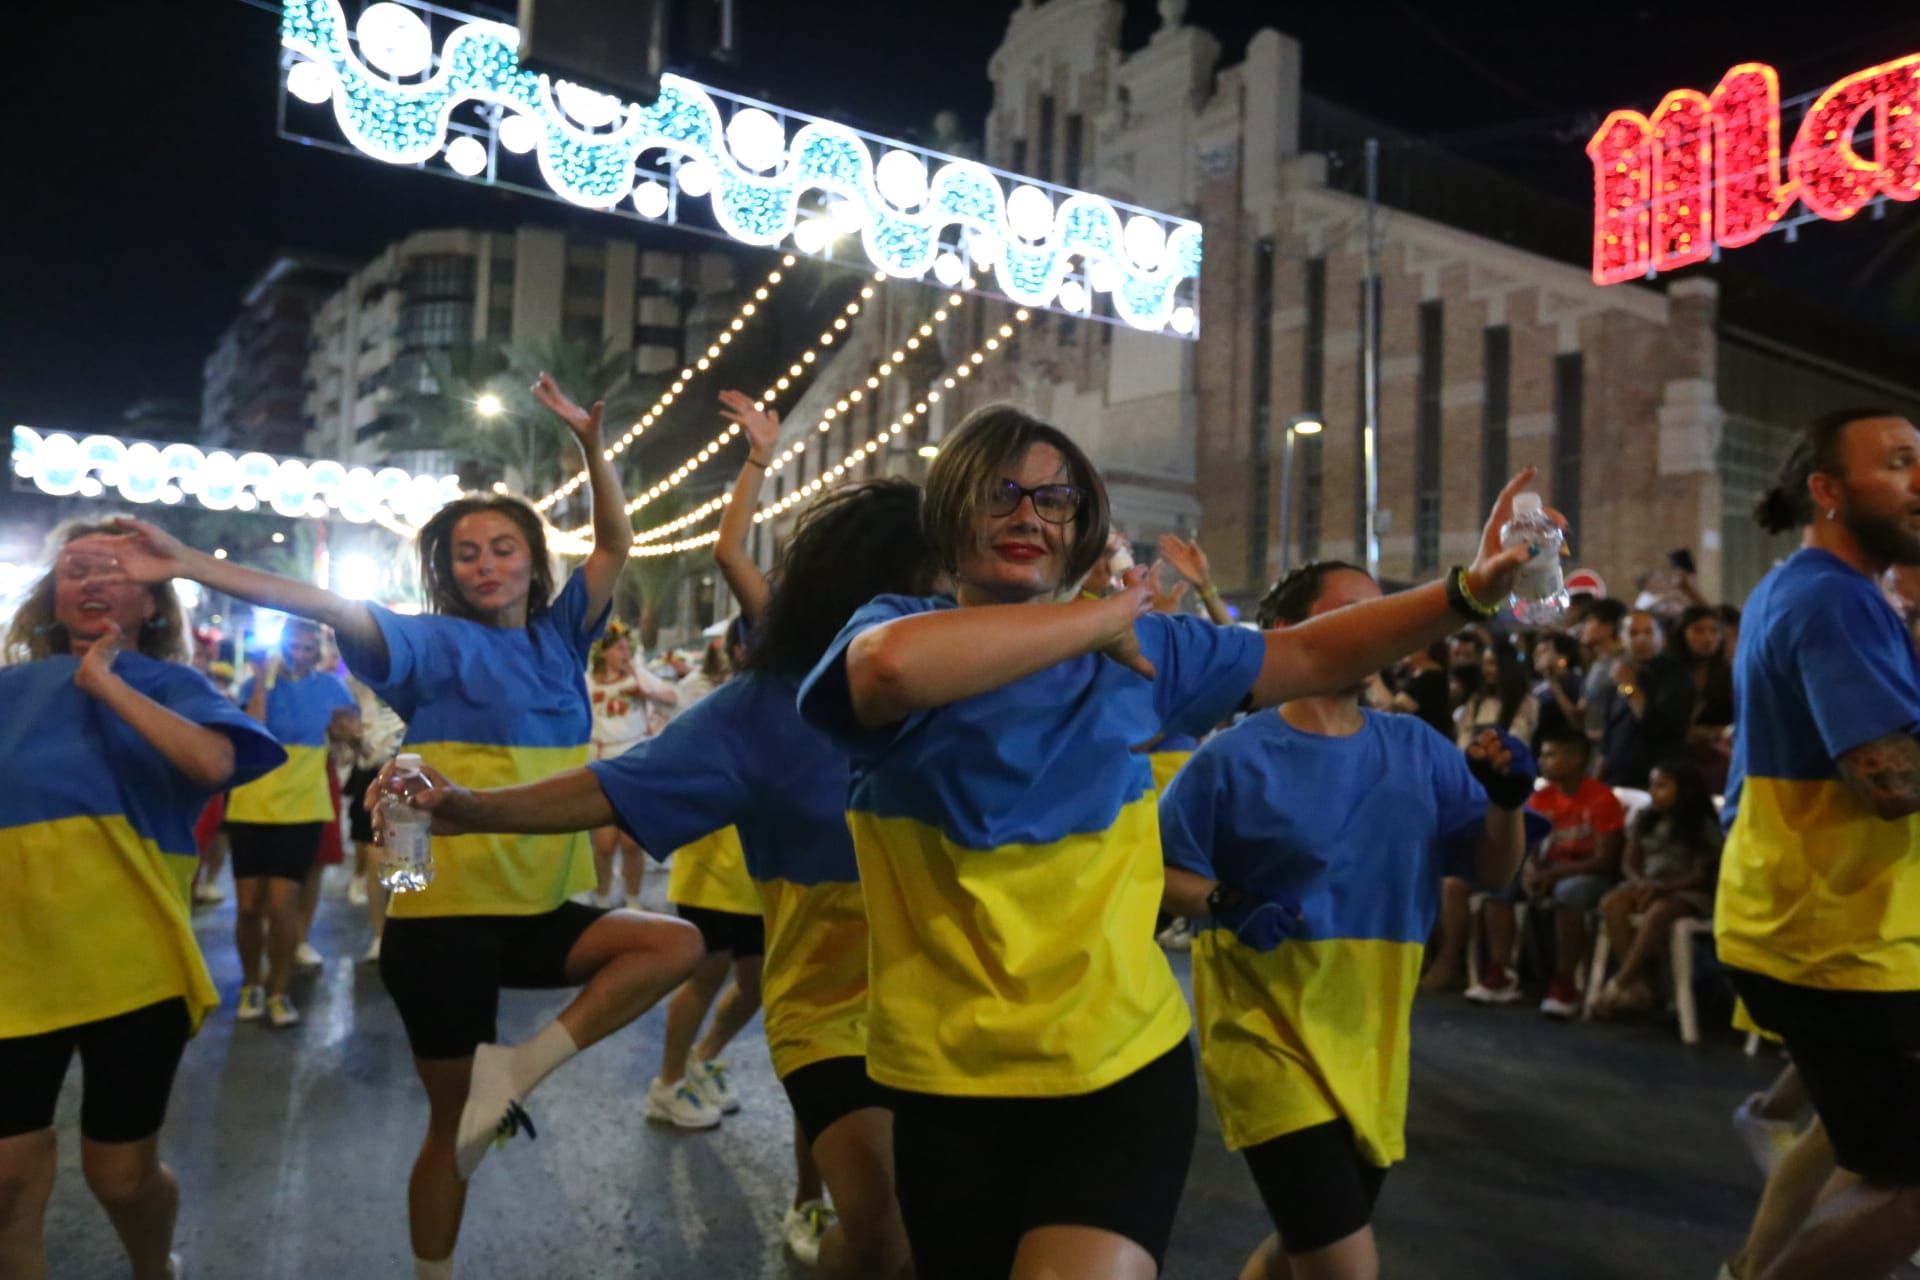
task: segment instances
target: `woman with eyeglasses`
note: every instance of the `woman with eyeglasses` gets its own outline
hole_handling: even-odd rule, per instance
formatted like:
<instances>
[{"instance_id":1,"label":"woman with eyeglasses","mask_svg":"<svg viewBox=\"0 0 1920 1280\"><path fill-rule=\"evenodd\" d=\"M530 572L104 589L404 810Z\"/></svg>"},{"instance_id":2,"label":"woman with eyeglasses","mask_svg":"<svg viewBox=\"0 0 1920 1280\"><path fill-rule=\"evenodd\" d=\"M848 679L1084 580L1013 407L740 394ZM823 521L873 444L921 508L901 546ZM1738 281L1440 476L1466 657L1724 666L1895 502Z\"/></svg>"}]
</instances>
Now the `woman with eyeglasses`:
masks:
<instances>
[{"instance_id":1,"label":"woman with eyeglasses","mask_svg":"<svg viewBox=\"0 0 1920 1280\"><path fill-rule=\"evenodd\" d=\"M1137 567L1104 599L1074 599L1074 588L1107 546L1109 500L1093 463L1063 432L1012 407L979 409L947 439L928 476L923 518L931 550L958 583L957 598L881 596L855 614L801 689L800 712L853 756L856 777L848 808L871 933L868 1072L894 1096L896 1184L918 1277L1153 1277L1159 1270L1194 1142L1197 1098L1188 1009L1152 931L1164 880L1150 764L1132 748L1165 733L1201 733L1238 707L1342 690L1497 607L1526 549L1502 550L1497 532L1529 471L1502 491L1473 566L1438 582L1266 635L1151 611L1153 576Z\"/></svg>"},{"instance_id":2,"label":"woman with eyeglasses","mask_svg":"<svg viewBox=\"0 0 1920 1280\"><path fill-rule=\"evenodd\" d=\"M170 1255L180 1191L159 1156L159 1138L176 1070L189 1039L219 1000L194 936L187 898L197 859L193 825L212 794L265 775L287 757L262 724L248 717L184 661L181 607L171 586L132 583L117 556L112 524L71 523L55 531L53 564L29 592L6 631L0 677L0 767L10 784L0 791L0 1277L45 1275L44 1218L56 1171L55 1107L74 1056L81 1059L80 1157L86 1183L100 1202L140 1280L179 1275L179 1259Z\"/></svg>"}]
</instances>

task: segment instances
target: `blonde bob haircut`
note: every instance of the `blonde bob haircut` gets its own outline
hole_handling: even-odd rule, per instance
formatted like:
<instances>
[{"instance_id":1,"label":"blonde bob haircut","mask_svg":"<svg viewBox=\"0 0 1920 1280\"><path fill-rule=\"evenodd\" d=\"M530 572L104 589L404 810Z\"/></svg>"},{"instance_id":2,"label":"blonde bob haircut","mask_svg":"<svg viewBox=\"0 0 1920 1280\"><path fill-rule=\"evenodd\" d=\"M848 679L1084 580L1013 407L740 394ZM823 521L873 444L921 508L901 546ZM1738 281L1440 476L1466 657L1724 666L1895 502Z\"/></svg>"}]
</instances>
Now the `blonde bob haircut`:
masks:
<instances>
[{"instance_id":1,"label":"blonde bob haircut","mask_svg":"<svg viewBox=\"0 0 1920 1280\"><path fill-rule=\"evenodd\" d=\"M71 520L58 525L47 538L45 557L47 568L25 596L9 624L0 647L0 660L11 665L69 653L71 643L65 627L55 620L56 568L60 552L70 543L84 537L122 534L110 518L99 520ZM146 587L154 603L154 614L143 623L136 634L125 638L129 647L150 658L173 663L186 660L184 616L180 601L170 581Z\"/></svg>"}]
</instances>

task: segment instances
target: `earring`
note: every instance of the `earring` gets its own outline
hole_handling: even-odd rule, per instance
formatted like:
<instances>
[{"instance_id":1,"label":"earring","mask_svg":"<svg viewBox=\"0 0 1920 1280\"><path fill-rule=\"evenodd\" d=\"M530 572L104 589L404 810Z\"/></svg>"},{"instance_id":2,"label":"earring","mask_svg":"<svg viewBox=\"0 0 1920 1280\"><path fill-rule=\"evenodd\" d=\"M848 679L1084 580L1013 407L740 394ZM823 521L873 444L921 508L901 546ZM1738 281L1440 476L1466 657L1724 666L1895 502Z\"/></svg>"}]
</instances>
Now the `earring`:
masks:
<instances>
[{"instance_id":1,"label":"earring","mask_svg":"<svg viewBox=\"0 0 1920 1280\"><path fill-rule=\"evenodd\" d=\"M1826 519L1831 522L1837 519L1837 509L1828 509L1826 512Z\"/></svg>"}]
</instances>

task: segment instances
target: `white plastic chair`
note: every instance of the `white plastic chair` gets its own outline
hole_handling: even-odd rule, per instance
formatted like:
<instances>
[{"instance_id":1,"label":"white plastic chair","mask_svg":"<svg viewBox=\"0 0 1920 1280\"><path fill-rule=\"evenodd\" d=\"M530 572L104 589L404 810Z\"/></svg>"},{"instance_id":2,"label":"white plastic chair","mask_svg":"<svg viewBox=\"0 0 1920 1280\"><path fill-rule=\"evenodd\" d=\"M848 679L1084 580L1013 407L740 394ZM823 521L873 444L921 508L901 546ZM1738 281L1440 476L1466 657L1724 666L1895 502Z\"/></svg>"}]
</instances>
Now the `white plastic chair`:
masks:
<instances>
[{"instance_id":1,"label":"white plastic chair","mask_svg":"<svg viewBox=\"0 0 1920 1280\"><path fill-rule=\"evenodd\" d=\"M1678 1016L1680 1037L1686 1045L1697 1045L1700 1040L1697 1007L1693 989L1693 938L1699 934L1712 932L1712 920L1704 917L1686 917L1673 921L1669 938L1668 965L1673 988L1672 999ZM1588 965L1581 1018L1585 1020L1591 1019L1593 1006L1605 983L1610 958L1610 941L1603 926L1598 933ZM1643 917L1637 915L1630 919L1637 928Z\"/></svg>"}]
</instances>

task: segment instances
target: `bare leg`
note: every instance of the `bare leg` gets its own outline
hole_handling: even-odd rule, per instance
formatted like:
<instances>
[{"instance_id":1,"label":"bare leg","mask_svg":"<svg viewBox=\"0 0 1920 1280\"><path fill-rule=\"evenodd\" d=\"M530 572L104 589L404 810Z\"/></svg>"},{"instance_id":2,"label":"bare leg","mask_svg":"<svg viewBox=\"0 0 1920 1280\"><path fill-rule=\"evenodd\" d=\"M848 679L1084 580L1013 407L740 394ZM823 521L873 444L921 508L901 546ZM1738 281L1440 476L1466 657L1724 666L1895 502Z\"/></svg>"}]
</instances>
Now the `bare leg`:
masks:
<instances>
[{"instance_id":1,"label":"bare leg","mask_svg":"<svg viewBox=\"0 0 1920 1280\"><path fill-rule=\"evenodd\" d=\"M824 1194L821 1174L814 1160L811 1145L796 1119L793 1131L793 1141L796 1170L796 1189L793 1201L794 1208L822 1199Z\"/></svg>"},{"instance_id":2,"label":"bare leg","mask_svg":"<svg viewBox=\"0 0 1920 1280\"><path fill-rule=\"evenodd\" d=\"M44 1221L55 1178L57 1151L55 1131L50 1128L0 1139L0 1275L10 1280L43 1280L45 1272Z\"/></svg>"},{"instance_id":3,"label":"bare leg","mask_svg":"<svg viewBox=\"0 0 1920 1280\"><path fill-rule=\"evenodd\" d=\"M1792 1240L1778 1260L1758 1275L1755 1280L1877 1280L1920 1249L1920 1187L1886 1188L1857 1183L1824 1196L1810 1223Z\"/></svg>"},{"instance_id":4,"label":"bare leg","mask_svg":"<svg viewBox=\"0 0 1920 1280\"><path fill-rule=\"evenodd\" d=\"M838 1216L821 1241L820 1270L835 1280L911 1280L912 1268L909 1246L894 1189L892 1146L892 1112L882 1108L868 1108L848 1114L826 1127L812 1146L812 1156L831 1195Z\"/></svg>"},{"instance_id":5,"label":"bare leg","mask_svg":"<svg viewBox=\"0 0 1920 1280\"><path fill-rule=\"evenodd\" d=\"M684 1075L689 1054L696 1036L731 966L731 953L708 953L700 959L687 979L673 995L668 1005L660 1080L670 1085L678 1082Z\"/></svg>"},{"instance_id":6,"label":"bare leg","mask_svg":"<svg viewBox=\"0 0 1920 1280\"><path fill-rule=\"evenodd\" d=\"M590 837L595 873L595 896L598 902L606 902L611 889L613 857L615 847L616 829L611 827L602 827L592 830Z\"/></svg>"},{"instance_id":7,"label":"bare leg","mask_svg":"<svg viewBox=\"0 0 1920 1280\"><path fill-rule=\"evenodd\" d=\"M297 902L299 916L296 949L299 943L307 942L320 898L323 885L325 868L316 862L309 870L306 877L300 884Z\"/></svg>"},{"instance_id":8,"label":"bare leg","mask_svg":"<svg viewBox=\"0 0 1920 1280\"><path fill-rule=\"evenodd\" d=\"M1792 1120L1801 1114L1810 1104L1810 1100L1797 1069L1789 1062L1765 1093L1760 1095L1755 1109L1757 1114L1769 1120Z\"/></svg>"},{"instance_id":9,"label":"bare leg","mask_svg":"<svg viewBox=\"0 0 1920 1280\"><path fill-rule=\"evenodd\" d=\"M1437 943L1433 949L1432 962L1420 983L1419 990L1425 994L1445 991L1456 983L1463 971L1465 951L1469 934L1472 887L1464 880L1454 876L1443 879Z\"/></svg>"},{"instance_id":10,"label":"bare leg","mask_svg":"<svg viewBox=\"0 0 1920 1280\"><path fill-rule=\"evenodd\" d=\"M1158 1271L1152 1256L1136 1242L1113 1232L1091 1227L1058 1225L1033 1228L1021 1237L1010 1280L1154 1280Z\"/></svg>"},{"instance_id":11,"label":"bare leg","mask_svg":"<svg viewBox=\"0 0 1920 1280\"><path fill-rule=\"evenodd\" d=\"M179 1199L178 1188L170 1171L158 1159L158 1134L129 1143L98 1143L82 1139L82 1165L87 1184L102 1206L128 1254L134 1280L166 1280L170 1273L169 1259Z\"/></svg>"},{"instance_id":12,"label":"bare leg","mask_svg":"<svg viewBox=\"0 0 1920 1280\"><path fill-rule=\"evenodd\" d=\"M1482 906L1484 935L1489 965L1505 970L1512 961L1517 932L1515 907L1512 903L1489 898Z\"/></svg>"},{"instance_id":13,"label":"bare leg","mask_svg":"<svg viewBox=\"0 0 1920 1280\"><path fill-rule=\"evenodd\" d=\"M1646 962L1664 951L1670 939L1672 925L1676 920L1696 913L1685 902L1673 897L1659 898L1649 906L1629 949L1624 952L1617 978L1622 987L1632 984L1645 984L1641 971Z\"/></svg>"},{"instance_id":14,"label":"bare leg","mask_svg":"<svg viewBox=\"0 0 1920 1280\"><path fill-rule=\"evenodd\" d=\"M697 1060L706 1061L718 1056L735 1035L751 1021L761 1004L761 977L763 958L758 956L736 958L732 966L734 981L720 1001L706 1032L692 1052Z\"/></svg>"},{"instance_id":15,"label":"bare leg","mask_svg":"<svg viewBox=\"0 0 1920 1280\"><path fill-rule=\"evenodd\" d=\"M248 877L236 879L235 943L239 958L243 985L258 985L261 981L261 961L266 931L267 881L265 877Z\"/></svg>"},{"instance_id":16,"label":"bare leg","mask_svg":"<svg viewBox=\"0 0 1920 1280\"><path fill-rule=\"evenodd\" d=\"M1239 1280L1291 1280L1291 1272L1288 1265L1288 1260L1277 1234L1270 1234L1251 1254L1239 1273Z\"/></svg>"},{"instance_id":17,"label":"bare leg","mask_svg":"<svg viewBox=\"0 0 1920 1280\"><path fill-rule=\"evenodd\" d=\"M285 996L291 979L295 955L303 930L299 899L302 882L275 877L263 877L267 931L266 947L268 964L267 986L269 996Z\"/></svg>"},{"instance_id":18,"label":"bare leg","mask_svg":"<svg viewBox=\"0 0 1920 1280\"><path fill-rule=\"evenodd\" d=\"M463 1215L468 1185L456 1175L455 1155L459 1121L467 1096L472 1057L452 1059L416 1060L416 1069L427 1091L430 1108L427 1132L415 1161L409 1183L409 1226L414 1257L435 1262L452 1257Z\"/></svg>"},{"instance_id":19,"label":"bare leg","mask_svg":"<svg viewBox=\"0 0 1920 1280\"><path fill-rule=\"evenodd\" d=\"M701 938L695 927L677 919L634 911L614 911L602 917L586 930L568 953L565 972L568 981L583 983L579 994L556 1018L581 1050L629 1024L685 979L703 955Z\"/></svg>"},{"instance_id":20,"label":"bare leg","mask_svg":"<svg viewBox=\"0 0 1920 1280\"><path fill-rule=\"evenodd\" d=\"M1370 1224L1329 1245L1304 1253L1286 1254L1277 1235L1270 1235L1251 1255L1240 1273L1240 1280L1379 1280L1379 1262L1374 1234Z\"/></svg>"},{"instance_id":21,"label":"bare leg","mask_svg":"<svg viewBox=\"0 0 1920 1280\"><path fill-rule=\"evenodd\" d=\"M1600 911L1611 954L1618 960L1627 956L1633 946L1635 937L1631 921L1634 899L1629 888L1622 886L1611 891L1601 900ZM1617 972L1624 973L1627 968L1623 962Z\"/></svg>"},{"instance_id":22,"label":"bare leg","mask_svg":"<svg viewBox=\"0 0 1920 1280\"><path fill-rule=\"evenodd\" d=\"M621 861L623 884L629 902L638 907L642 893L646 856L637 843L623 833L616 832Z\"/></svg>"},{"instance_id":23,"label":"bare leg","mask_svg":"<svg viewBox=\"0 0 1920 1280\"><path fill-rule=\"evenodd\" d=\"M1817 1118L1783 1156L1768 1179L1747 1236L1741 1248L1728 1265L1736 1277L1757 1276L1772 1262L1805 1222L1834 1171L1834 1153L1823 1127Z\"/></svg>"}]
</instances>

